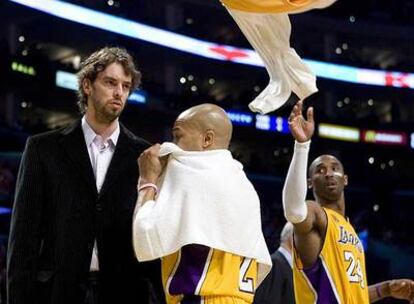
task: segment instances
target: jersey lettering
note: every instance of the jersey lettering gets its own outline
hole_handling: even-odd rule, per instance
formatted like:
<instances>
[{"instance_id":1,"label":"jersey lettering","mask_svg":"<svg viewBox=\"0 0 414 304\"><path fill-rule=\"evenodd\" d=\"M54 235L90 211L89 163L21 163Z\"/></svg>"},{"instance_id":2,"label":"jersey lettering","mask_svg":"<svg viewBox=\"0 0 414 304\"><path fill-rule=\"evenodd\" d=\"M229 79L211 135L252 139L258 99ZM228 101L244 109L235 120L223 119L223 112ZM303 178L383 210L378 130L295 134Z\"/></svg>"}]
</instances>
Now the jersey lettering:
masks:
<instances>
[{"instance_id":1,"label":"jersey lettering","mask_svg":"<svg viewBox=\"0 0 414 304\"><path fill-rule=\"evenodd\" d=\"M243 258L240 268L239 281L239 290L243 292L250 293L254 294L254 282L253 278L247 277L247 273L252 263L252 259L248 258Z\"/></svg>"},{"instance_id":2,"label":"jersey lettering","mask_svg":"<svg viewBox=\"0 0 414 304\"><path fill-rule=\"evenodd\" d=\"M364 281L363 274L361 268L360 261L355 259L351 251L344 251L344 255L345 261L349 262L349 264L347 270L347 274L348 278L351 283L359 283L362 289L363 287L364 289Z\"/></svg>"}]
</instances>

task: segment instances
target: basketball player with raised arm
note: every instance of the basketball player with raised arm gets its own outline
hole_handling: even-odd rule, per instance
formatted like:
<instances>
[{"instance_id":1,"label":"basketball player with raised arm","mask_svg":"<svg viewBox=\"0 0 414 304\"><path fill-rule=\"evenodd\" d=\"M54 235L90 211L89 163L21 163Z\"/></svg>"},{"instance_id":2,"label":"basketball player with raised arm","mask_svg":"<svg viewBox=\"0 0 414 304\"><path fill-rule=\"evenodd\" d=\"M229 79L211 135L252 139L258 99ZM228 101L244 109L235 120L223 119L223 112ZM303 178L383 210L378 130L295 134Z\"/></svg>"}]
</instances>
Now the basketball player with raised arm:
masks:
<instances>
[{"instance_id":1,"label":"basketball player with raised arm","mask_svg":"<svg viewBox=\"0 0 414 304\"><path fill-rule=\"evenodd\" d=\"M333 303L352 304L359 304L372 303L387 297L391 297L407 300L414 304L414 281L406 279L385 281L368 287L365 267L365 257L362 244L353 227L345 215L345 205L344 188L348 183L348 178L340 161L332 155L321 155L310 164L308 179L306 177L308 154L311 138L314 132L313 108L307 109L307 120L302 115L302 100L294 107L289 118L290 131L295 140L294 152L283 190L283 206L286 219L294 224L294 263L293 272L296 303L302 304L317 303L329 304ZM305 201L306 197L307 187L313 190L315 201Z\"/></svg>"}]
</instances>

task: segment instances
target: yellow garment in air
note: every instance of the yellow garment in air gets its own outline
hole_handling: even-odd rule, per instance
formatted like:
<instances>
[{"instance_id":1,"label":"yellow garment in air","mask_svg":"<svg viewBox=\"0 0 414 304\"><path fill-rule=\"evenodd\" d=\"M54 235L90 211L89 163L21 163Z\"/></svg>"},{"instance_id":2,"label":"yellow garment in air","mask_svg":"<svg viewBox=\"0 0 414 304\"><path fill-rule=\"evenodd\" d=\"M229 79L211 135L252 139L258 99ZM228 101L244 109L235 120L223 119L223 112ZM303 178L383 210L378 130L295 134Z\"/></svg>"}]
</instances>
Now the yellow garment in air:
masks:
<instances>
[{"instance_id":1,"label":"yellow garment in air","mask_svg":"<svg viewBox=\"0 0 414 304\"><path fill-rule=\"evenodd\" d=\"M243 304L252 303L257 282L257 264L255 260L245 258L232 254L200 245L191 244L183 247L177 252L162 258L162 278L167 304L177 304L182 302L185 297L190 297L192 303L198 303L213 304Z\"/></svg>"},{"instance_id":2,"label":"yellow garment in air","mask_svg":"<svg viewBox=\"0 0 414 304\"><path fill-rule=\"evenodd\" d=\"M369 304L369 298L365 266L365 258L363 246L354 229L350 223L340 214L330 209L324 208L326 213L328 222L325 240L317 264L308 269L304 270L298 253L294 249L294 265L293 269L296 304L326 303L327 304L339 303L344 304Z\"/></svg>"},{"instance_id":3,"label":"yellow garment in air","mask_svg":"<svg viewBox=\"0 0 414 304\"><path fill-rule=\"evenodd\" d=\"M262 13L275 13L290 12L298 10L310 5L313 2L317 2L314 0L221 0L221 2L229 8L247 12Z\"/></svg>"}]
</instances>

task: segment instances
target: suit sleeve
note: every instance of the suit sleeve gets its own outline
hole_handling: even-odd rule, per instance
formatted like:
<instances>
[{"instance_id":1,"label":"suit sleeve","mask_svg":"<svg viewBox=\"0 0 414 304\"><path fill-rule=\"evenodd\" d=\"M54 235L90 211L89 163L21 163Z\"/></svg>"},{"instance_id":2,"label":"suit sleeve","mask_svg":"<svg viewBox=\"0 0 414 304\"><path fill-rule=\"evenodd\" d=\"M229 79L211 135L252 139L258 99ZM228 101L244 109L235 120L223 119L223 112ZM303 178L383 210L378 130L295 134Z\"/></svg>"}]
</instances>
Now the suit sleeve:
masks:
<instances>
[{"instance_id":1,"label":"suit sleeve","mask_svg":"<svg viewBox=\"0 0 414 304\"><path fill-rule=\"evenodd\" d=\"M26 144L19 170L16 186L16 190L11 222L8 248L7 265L7 290L9 299L8 303L13 304L28 303L35 293L33 284L36 271L36 262L39 251L40 237L40 227L43 205L45 199L43 181L45 177L37 144L32 138L29 138Z\"/></svg>"},{"instance_id":2,"label":"suit sleeve","mask_svg":"<svg viewBox=\"0 0 414 304\"><path fill-rule=\"evenodd\" d=\"M272 263L273 263L271 271L269 274L258 288L255 294L254 300L254 304L275 304L282 303L283 281L282 275L280 271L279 262L276 258L272 258Z\"/></svg>"}]
</instances>

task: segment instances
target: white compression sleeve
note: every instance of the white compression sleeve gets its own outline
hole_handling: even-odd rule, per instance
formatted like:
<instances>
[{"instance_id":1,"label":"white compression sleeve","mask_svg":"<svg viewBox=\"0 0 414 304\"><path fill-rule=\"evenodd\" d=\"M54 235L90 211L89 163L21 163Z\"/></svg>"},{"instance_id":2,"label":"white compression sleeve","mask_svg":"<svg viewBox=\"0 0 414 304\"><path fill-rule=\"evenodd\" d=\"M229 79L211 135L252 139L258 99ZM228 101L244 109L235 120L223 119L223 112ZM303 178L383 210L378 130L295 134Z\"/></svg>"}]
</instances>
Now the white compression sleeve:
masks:
<instances>
[{"instance_id":1,"label":"white compression sleeve","mask_svg":"<svg viewBox=\"0 0 414 304\"><path fill-rule=\"evenodd\" d=\"M306 177L309 147L310 147L310 141L308 141L303 143L295 142L294 152L284 186L283 191L283 205L285 217L290 223L299 223L305 220L307 216L306 194L307 192L307 179Z\"/></svg>"}]
</instances>

